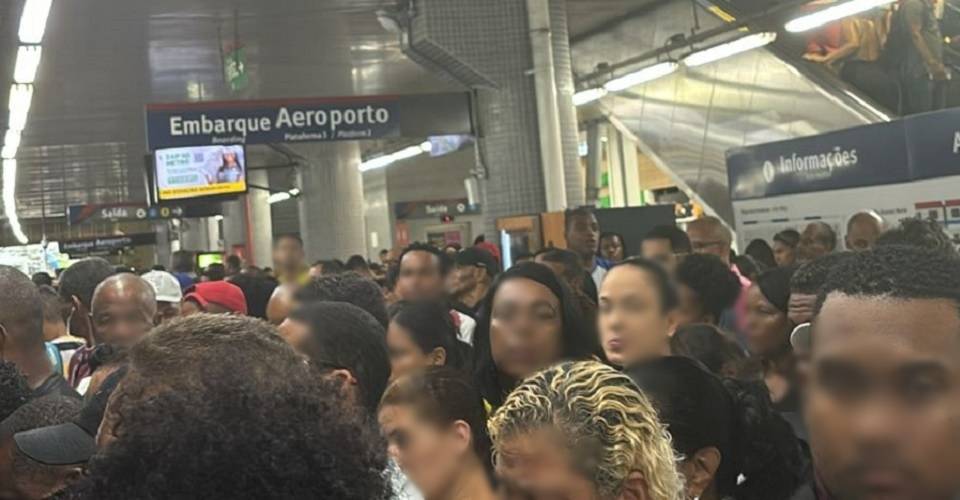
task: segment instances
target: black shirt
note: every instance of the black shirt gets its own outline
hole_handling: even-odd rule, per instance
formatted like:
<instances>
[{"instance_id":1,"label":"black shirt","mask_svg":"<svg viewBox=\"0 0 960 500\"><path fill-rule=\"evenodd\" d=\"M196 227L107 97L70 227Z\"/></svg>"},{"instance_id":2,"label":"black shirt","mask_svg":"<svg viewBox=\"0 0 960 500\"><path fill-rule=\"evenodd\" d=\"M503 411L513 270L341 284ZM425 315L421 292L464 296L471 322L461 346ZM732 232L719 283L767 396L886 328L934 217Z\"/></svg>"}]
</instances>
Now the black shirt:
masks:
<instances>
[{"instance_id":1,"label":"black shirt","mask_svg":"<svg viewBox=\"0 0 960 500\"><path fill-rule=\"evenodd\" d=\"M37 398L49 395L53 395L69 397L81 399L80 394L75 391L69 384L63 376L58 373L53 373L39 386L33 392L33 396Z\"/></svg>"}]
</instances>

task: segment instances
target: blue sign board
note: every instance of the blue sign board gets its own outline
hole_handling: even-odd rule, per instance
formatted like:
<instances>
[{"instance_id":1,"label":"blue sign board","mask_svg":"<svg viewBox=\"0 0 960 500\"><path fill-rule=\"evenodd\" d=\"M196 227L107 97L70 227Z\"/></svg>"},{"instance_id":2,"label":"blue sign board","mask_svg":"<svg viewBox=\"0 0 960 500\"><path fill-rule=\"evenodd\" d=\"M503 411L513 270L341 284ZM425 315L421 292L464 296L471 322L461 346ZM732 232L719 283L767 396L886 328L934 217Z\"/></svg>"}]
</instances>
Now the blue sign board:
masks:
<instances>
[{"instance_id":1,"label":"blue sign board","mask_svg":"<svg viewBox=\"0 0 960 500\"><path fill-rule=\"evenodd\" d=\"M904 119L910 167L913 179L924 179L960 175L960 109L955 108L943 111L918 115Z\"/></svg>"},{"instance_id":2,"label":"blue sign board","mask_svg":"<svg viewBox=\"0 0 960 500\"><path fill-rule=\"evenodd\" d=\"M389 96L355 97L183 103L177 104L153 104L146 107L147 142L150 150L204 145L283 143L375 139L400 135L400 98Z\"/></svg>"}]
</instances>

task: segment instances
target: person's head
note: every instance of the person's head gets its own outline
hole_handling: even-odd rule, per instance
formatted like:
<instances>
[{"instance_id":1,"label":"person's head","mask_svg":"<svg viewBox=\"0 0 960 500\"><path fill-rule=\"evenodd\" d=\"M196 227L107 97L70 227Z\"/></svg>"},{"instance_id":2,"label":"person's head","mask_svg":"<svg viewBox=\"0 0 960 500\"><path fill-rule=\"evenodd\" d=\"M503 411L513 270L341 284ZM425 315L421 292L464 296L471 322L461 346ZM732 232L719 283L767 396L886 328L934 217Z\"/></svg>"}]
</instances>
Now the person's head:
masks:
<instances>
[{"instance_id":1,"label":"person's head","mask_svg":"<svg viewBox=\"0 0 960 500\"><path fill-rule=\"evenodd\" d=\"M577 254L583 260L591 258L597 254L599 245L600 229L598 220L592 208L588 207L582 207L565 211L565 236L568 248Z\"/></svg>"},{"instance_id":2,"label":"person's head","mask_svg":"<svg viewBox=\"0 0 960 500\"><path fill-rule=\"evenodd\" d=\"M33 460L23 454L17 447L13 435L38 428L70 422L80 410L80 401L74 398L59 396L47 396L35 399L23 405L0 423L0 499L39 499L49 497L80 477L81 469L76 466L51 466Z\"/></svg>"},{"instance_id":3,"label":"person's head","mask_svg":"<svg viewBox=\"0 0 960 500\"><path fill-rule=\"evenodd\" d=\"M494 447L494 462L497 474L508 493L509 498L563 498L588 498L602 500L675 500L683 498L683 484L677 469L669 435L650 402L626 375L597 362L569 362L550 367L528 378L514 390L488 423Z\"/></svg>"},{"instance_id":4,"label":"person's head","mask_svg":"<svg viewBox=\"0 0 960 500\"><path fill-rule=\"evenodd\" d=\"M595 336L586 335L579 306L572 291L547 267L534 263L525 263L513 267L499 276L484 299L474 338L476 376L485 399L495 406L501 404L505 395L515 383L548 366L563 360L576 360L587 359L599 350Z\"/></svg>"},{"instance_id":5,"label":"person's head","mask_svg":"<svg viewBox=\"0 0 960 500\"><path fill-rule=\"evenodd\" d=\"M12 361L26 372L27 364L36 360L38 355L44 353L43 320L43 310L40 293L29 277L13 267L0 264L0 359ZM28 374L34 376L38 374Z\"/></svg>"},{"instance_id":6,"label":"person's head","mask_svg":"<svg viewBox=\"0 0 960 500\"><path fill-rule=\"evenodd\" d=\"M267 309L269 301L278 284L276 280L272 278L243 274L237 274L227 278L227 281L235 285L240 288L246 301L247 313L250 316L262 319L267 319Z\"/></svg>"},{"instance_id":7,"label":"person's head","mask_svg":"<svg viewBox=\"0 0 960 500\"><path fill-rule=\"evenodd\" d=\"M50 342L67 334L66 323L63 316L63 309L58 292L51 286L43 285L38 287L38 290L42 304L43 312L43 332L44 340Z\"/></svg>"},{"instance_id":8,"label":"person's head","mask_svg":"<svg viewBox=\"0 0 960 500\"><path fill-rule=\"evenodd\" d=\"M815 468L827 488L838 498L874 498L952 500L960 491L960 371L960 267L957 260L933 249L903 246L877 247L874 251L859 253L834 268L819 295L812 334L812 366L805 407Z\"/></svg>"},{"instance_id":9,"label":"person's head","mask_svg":"<svg viewBox=\"0 0 960 500\"><path fill-rule=\"evenodd\" d=\"M793 324L798 325L812 321L817 294L826 282L833 268L845 260L854 256L853 252L836 252L819 258L799 266L791 278L790 287L790 298L788 314L790 320Z\"/></svg>"},{"instance_id":10,"label":"person's head","mask_svg":"<svg viewBox=\"0 0 960 500\"><path fill-rule=\"evenodd\" d=\"M845 239L846 249L852 251L863 251L872 249L878 239L883 231L883 219L875 212L871 210L869 211L862 211L855 214L848 220Z\"/></svg>"},{"instance_id":11,"label":"person's head","mask_svg":"<svg viewBox=\"0 0 960 500\"><path fill-rule=\"evenodd\" d=\"M370 276L371 274L369 265L366 259L360 255L352 255L347 260L345 264L346 271L351 271L363 275Z\"/></svg>"},{"instance_id":12,"label":"person's head","mask_svg":"<svg viewBox=\"0 0 960 500\"><path fill-rule=\"evenodd\" d=\"M316 279L323 276L339 274L346 272L347 270L344 264L340 261L336 259L330 260L320 260L313 263L308 271L308 274L311 279Z\"/></svg>"},{"instance_id":13,"label":"person's head","mask_svg":"<svg viewBox=\"0 0 960 500\"><path fill-rule=\"evenodd\" d=\"M153 288L148 282L134 274L124 273L109 277L98 286L93 296L91 316L96 342L124 346L130 346L141 340L149 331L153 325L157 310L156 296Z\"/></svg>"},{"instance_id":14,"label":"person's head","mask_svg":"<svg viewBox=\"0 0 960 500\"><path fill-rule=\"evenodd\" d=\"M196 257L194 252L183 250L173 252L172 257L172 270L177 273L194 274L196 270Z\"/></svg>"},{"instance_id":15,"label":"person's head","mask_svg":"<svg viewBox=\"0 0 960 500\"><path fill-rule=\"evenodd\" d=\"M490 443L486 423L487 417L482 398L469 377L461 371L443 367L432 367L400 377L388 387L380 403L379 420L382 430L388 441L388 452L425 498L451 498L459 481L469 471L486 470L490 461Z\"/></svg>"},{"instance_id":16,"label":"person's head","mask_svg":"<svg viewBox=\"0 0 960 500\"><path fill-rule=\"evenodd\" d=\"M626 247L622 235L612 232L606 232L601 234L599 248L599 256L613 263L618 263L626 258Z\"/></svg>"},{"instance_id":17,"label":"person's head","mask_svg":"<svg viewBox=\"0 0 960 500\"><path fill-rule=\"evenodd\" d=\"M282 284L275 288L268 302L266 312L266 318L269 323L276 326L281 324L287 318L294 307L295 303L295 293L297 289L293 284Z\"/></svg>"},{"instance_id":18,"label":"person's head","mask_svg":"<svg viewBox=\"0 0 960 500\"><path fill-rule=\"evenodd\" d=\"M957 251L950 237L939 223L933 220L914 218L902 219L898 226L883 233L876 241L876 246L904 245L921 247L935 250L949 256L957 256Z\"/></svg>"},{"instance_id":19,"label":"person's head","mask_svg":"<svg viewBox=\"0 0 960 500\"><path fill-rule=\"evenodd\" d=\"M224 265L220 263L211 263L206 268L203 273L203 277L204 281L220 281L224 280L227 274L226 269Z\"/></svg>"},{"instance_id":20,"label":"person's head","mask_svg":"<svg viewBox=\"0 0 960 500\"><path fill-rule=\"evenodd\" d=\"M378 255L380 262L384 265L388 265L389 263L388 258L390 251L387 249L381 249Z\"/></svg>"},{"instance_id":21,"label":"person's head","mask_svg":"<svg viewBox=\"0 0 960 500\"><path fill-rule=\"evenodd\" d=\"M248 313L246 299L241 289L234 284L226 281L216 281L198 283L185 290L183 299L181 303L181 316L189 316L201 313L246 315Z\"/></svg>"},{"instance_id":22,"label":"person's head","mask_svg":"<svg viewBox=\"0 0 960 500\"><path fill-rule=\"evenodd\" d=\"M160 324L180 316L180 308L183 295L179 282L173 275L164 271L151 271L141 276L144 280L152 286L156 295L157 311L154 320L154 324Z\"/></svg>"},{"instance_id":23,"label":"person's head","mask_svg":"<svg viewBox=\"0 0 960 500\"><path fill-rule=\"evenodd\" d=\"M444 300L446 296L445 281L449 266L449 258L434 246L416 243L406 248L401 255L399 262L399 274L396 288L400 299L408 301L421 300Z\"/></svg>"},{"instance_id":24,"label":"person's head","mask_svg":"<svg viewBox=\"0 0 960 500\"><path fill-rule=\"evenodd\" d=\"M718 324L723 312L734 305L741 293L741 284L737 275L722 261L714 255L704 254L697 254L686 257L676 269L675 276L679 301L678 314L678 324L683 325L698 323Z\"/></svg>"},{"instance_id":25,"label":"person's head","mask_svg":"<svg viewBox=\"0 0 960 500\"><path fill-rule=\"evenodd\" d=\"M687 227L687 234L690 240L693 253L714 255L718 257L724 262L729 264L732 241L732 234L719 218L711 216L704 216L689 223Z\"/></svg>"},{"instance_id":26,"label":"person's head","mask_svg":"<svg viewBox=\"0 0 960 500\"><path fill-rule=\"evenodd\" d=\"M762 239L753 239L747 246L744 252L745 255L751 257L758 266L763 271L777 267L774 251L766 241Z\"/></svg>"},{"instance_id":27,"label":"person's head","mask_svg":"<svg viewBox=\"0 0 960 500\"><path fill-rule=\"evenodd\" d=\"M794 268L777 268L761 274L757 282L748 289L746 300L746 315L744 332L748 349L754 355L762 359L775 359L790 352L790 335L794 325L788 317L790 294L790 281Z\"/></svg>"},{"instance_id":28,"label":"person's head","mask_svg":"<svg viewBox=\"0 0 960 500\"><path fill-rule=\"evenodd\" d=\"M696 361L681 357L665 357L630 368L627 373L656 408L660 420L670 432L674 449L683 459L679 467L686 481L687 498L735 498L739 500L765 500L791 497L803 478L804 464L799 445L790 426L772 407L766 387L761 382L745 383L721 379L706 370Z\"/></svg>"},{"instance_id":29,"label":"person's head","mask_svg":"<svg viewBox=\"0 0 960 500\"><path fill-rule=\"evenodd\" d=\"M304 305L294 310L290 317L280 328L282 335L293 348L307 357L315 372L325 379L334 382L347 398L370 414L374 414L390 375L390 363L385 340L385 330L381 323L371 315L359 307L344 302L317 302Z\"/></svg>"},{"instance_id":30,"label":"person's head","mask_svg":"<svg viewBox=\"0 0 960 500\"><path fill-rule=\"evenodd\" d=\"M748 359L744 351L736 341L714 325L706 324L693 324L680 326L670 340L671 355L690 358L700 362L716 375L745 380L756 378L759 374L757 364Z\"/></svg>"},{"instance_id":31,"label":"person's head","mask_svg":"<svg viewBox=\"0 0 960 500\"><path fill-rule=\"evenodd\" d=\"M656 262L663 266L669 273L673 273L680 259L692 252L690 239L684 231L673 225L661 225L653 228L643 237L641 248L642 257Z\"/></svg>"},{"instance_id":32,"label":"person's head","mask_svg":"<svg viewBox=\"0 0 960 500\"><path fill-rule=\"evenodd\" d=\"M454 266L451 272L450 286L448 291L451 297L458 298L475 292L484 293L489 287L498 271L498 264L495 258L487 251L477 247L470 247L458 253L454 258Z\"/></svg>"},{"instance_id":33,"label":"person's head","mask_svg":"<svg viewBox=\"0 0 960 500\"><path fill-rule=\"evenodd\" d=\"M53 279L48 273L44 272L39 272L32 275L31 280L35 285L40 286L53 286Z\"/></svg>"},{"instance_id":34,"label":"person's head","mask_svg":"<svg viewBox=\"0 0 960 500\"><path fill-rule=\"evenodd\" d=\"M333 275L326 275L317 279L313 279L296 292L295 297L297 303L302 304L318 302L345 302L356 306L371 314L385 329L389 322L389 318L384 298L378 285L370 279L355 273L344 273Z\"/></svg>"},{"instance_id":35,"label":"person's head","mask_svg":"<svg viewBox=\"0 0 960 500\"><path fill-rule=\"evenodd\" d=\"M794 265L797 258L796 251L801 239L799 232L793 229L787 229L777 233L773 238L774 242L773 247L774 254L777 265L781 267L788 267Z\"/></svg>"},{"instance_id":36,"label":"person's head","mask_svg":"<svg viewBox=\"0 0 960 500\"><path fill-rule=\"evenodd\" d=\"M641 258L627 260L611 269L606 276L600 288L599 297L598 321L601 344L608 360L618 366L626 366L651 358L669 354L669 340L677 325L676 309L678 304L677 292L665 270L657 263Z\"/></svg>"},{"instance_id":37,"label":"person's head","mask_svg":"<svg viewBox=\"0 0 960 500\"><path fill-rule=\"evenodd\" d=\"M272 257L274 266L278 272L297 272L303 267L305 258L303 241L299 235L295 234L283 234L274 238L273 247L273 253Z\"/></svg>"},{"instance_id":38,"label":"person's head","mask_svg":"<svg viewBox=\"0 0 960 500\"><path fill-rule=\"evenodd\" d=\"M72 498L93 499L172 498L186 496L198 498L332 498L356 500L383 499L388 488L382 474L386 464L382 444L368 424L353 412L345 411L339 395L322 384L308 366L267 323L251 318L232 315L196 315L161 324L150 336L130 351L130 369L110 398L100 430L102 449L90 460L89 475L71 489Z\"/></svg>"},{"instance_id":39,"label":"person's head","mask_svg":"<svg viewBox=\"0 0 960 500\"><path fill-rule=\"evenodd\" d=\"M523 251L519 253L514 257L514 265L516 265L527 262L532 262L535 258L535 254L528 251Z\"/></svg>"},{"instance_id":40,"label":"person's head","mask_svg":"<svg viewBox=\"0 0 960 500\"><path fill-rule=\"evenodd\" d=\"M89 320L90 309L94 291L101 282L115 273L114 267L104 259L96 257L91 257L76 262L62 272L59 281L59 290L61 298L68 312L68 325L71 334L84 338L89 342L93 342L92 329Z\"/></svg>"},{"instance_id":41,"label":"person's head","mask_svg":"<svg viewBox=\"0 0 960 500\"><path fill-rule=\"evenodd\" d=\"M391 363L391 378L395 379L411 372L420 370L429 366L447 366L461 370L466 368L466 356L467 346L458 340L458 331L446 306L435 302L413 302L397 304L397 311L392 317L387 332L386 341Z\"/></svg>"},{"instance_id":42,"label":"person's head","mask_svg":"<svg viewBox=\"0 0 960 500\"><path fill-rule=\"evenodd\" d=\"M241 273L243 269L243 265L242 260L239 255L231 254L226 257L225 262L225 269L227 276L233 276Z\"/></svg>"},{"instance_id":43,"label":"person's head","mask_svg":"<svg viewBox=\"0 0 960 500\"><path fill-rule=\"evenodd\" d=\"M561 249L548 249L537 254L534 260L537 263L547 266L573 290L578 290L582 288L584 281L588 276L584 271L579 256L575 253L569 250Z\"/></svg>"},{"instance_id":44,"label":"person's head","mask_svg":"<svg viewBox=\"0 0 960 500\"><path fill-rule=\"evenodd\" d=\"M797 249L797 259L802 263L807 262L831 253L836 249L837 241L836 233L830 225L824 222L818 221L809 223L802 233L800 242Z\"/></svg>"},{"instance_id":45,"label":"person's head","mask_svg":"<svg viewBox=\"0 0 960 500\"><path fill-rule=\"evenodd\" d=\"M27 383L26 379L14 363L8 361L0 360L0 423L4 420L19 408L28 402L32 396L32 392Z\"/></svg>"}]
</instances>

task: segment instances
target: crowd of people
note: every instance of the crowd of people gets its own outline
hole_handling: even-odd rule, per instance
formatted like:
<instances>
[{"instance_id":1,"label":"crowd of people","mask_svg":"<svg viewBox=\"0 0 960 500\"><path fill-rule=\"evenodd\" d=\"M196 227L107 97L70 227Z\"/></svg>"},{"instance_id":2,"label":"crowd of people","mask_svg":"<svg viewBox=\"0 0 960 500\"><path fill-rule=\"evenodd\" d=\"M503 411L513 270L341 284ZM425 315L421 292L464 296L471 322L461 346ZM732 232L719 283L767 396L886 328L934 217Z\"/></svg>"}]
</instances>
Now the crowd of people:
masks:
<instances>
[{"instance_id":1,"label":"crowd of people","mask_svg":"<svg viewBox=\"0 0 960 500\"><path fill-rule=\"evenodd\" d=\"M245 268L237 257L196 275L187 259L179 259L172 271L128 272L95 257L76 262L56 278L28 277L13 267L0 266L0 500L42 499L280 498L478 500L725 500L957 500L960 492L960 256L937 223L911 218L890 229L872 211L851 216L843 241L821 220L753 242L737 256L729 228L718 218L702 217L681 228L661 226L644 235L632 257L622 234L603 233L591 208L566 213L566 248L547 248L504 269L498 248L483 241L464 249L415 244L381 253L377 264L359 257L306 264L302 240L290 234L275 238L272 270Z\"/></svg>"}]
</instances>

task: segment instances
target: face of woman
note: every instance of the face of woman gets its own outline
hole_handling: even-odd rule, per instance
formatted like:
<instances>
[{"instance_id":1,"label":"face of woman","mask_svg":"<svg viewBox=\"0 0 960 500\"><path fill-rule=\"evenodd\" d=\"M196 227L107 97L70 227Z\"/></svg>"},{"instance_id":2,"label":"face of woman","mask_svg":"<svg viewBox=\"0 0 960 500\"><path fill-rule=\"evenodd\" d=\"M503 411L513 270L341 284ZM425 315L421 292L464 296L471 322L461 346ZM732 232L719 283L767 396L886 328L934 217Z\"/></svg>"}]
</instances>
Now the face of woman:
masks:
<instances>
[{"instance_id":1,"label":"face of woman","mask_svg":"<svg viewBox=\"0 0 960 500\"><path fill-rule=\"evenodd\" d=\"M703 308L698 295L693 289L682 283L677 283L677 289L679 301L679 306L677 312L677 320L678 326L701 323L714 323L714 319L707 314Z\"/></svg>"},{"instance_id":2,"label":"face of woman","mask_svg":"<svg viewBox=\"0 0 960 500\"><path fill-rule=\"evenodd\" d=\"M563 325L560 301L547 287L533 280L517 278L506 281L499 286L493 300L491 315L490 338L492 358L500 373L514 380L520 380L560 360L563 353Z\"/></svg>"},{"instance_id":3,"label":"face of woman","mask_svg":"<svg viewBox=\"0 0 960 500\"><path fill-rule=\"evenodd\" d=\"M622 242L619 237L611 236L602 239L600 243L600 251L603 258L613 262L619 262L623 260L624 256L624 248Z\"/></svg>"},{"instance_id":4,"label":"face of woman","mask_svg":"<svg viewBox=\"0 0 960 500\"><path fill-rule=\"evenodd\" d=\"M436 362L415 343L409 330L394 322L390 322L386 338L391 364L391 380L431 365L438 365L443 364Z\"/></svg>"},{"instance_id":5,"label":"face of woman","mask_svg":"<svg viewBox=\"0 0 960 500\"><path fill-rule=\"evenodd\" d=\"M752 354L764 357L772 356L787 347L789 343L790 324L787 315L779 310L766 299L758 286L754 285L747 291L747 299L745 333L748 348Z\"/></svg>"},{"instance_id":6,"label":"face of woman","mask_svg":"<svg viewBox=\"0 0 960 500\"><path fill-rule=\"evenodd\" d=\"M598 313L601 344L608 359L616 365L625 366L667 354L669 353L669 339L675 328L675 320L671 314L664 311L654 282L646 271L630 265L624 265L613 268L606 276L601 286Z\"/></svg>"},{"instance_id":7,"label":"face of woman","mask_svg":"<svg viewBox=\"0 0 960 500\"><path fill-rule=\"evenodd\" d=\"M380 410L379 421L382 431L388 442L388 451L406 475L423 494L424 498L442 498L455 480L459 470L465 463L472 450L470 440L469 426L462 422L443 428L433 423L425 421L418 416L414 408L406 405L387 405ZM463 432L464 425L468 431Z\"/></svg>"},{"instance_id":8,"label":"face of woman","mask_svg":"<svg viewBox=\"0 0 960 500\"><path fill-rule=\"evenodd\" d=\"M775 241L773 246L774 254L776 262L779 267L784 267L792 265L796 259L794 249L778 241Z\"/></svg>"},{"instance_id":9,"label":"face of woman","mask_svg":"<svg viewBox=\"0 0 960 500\"><path fill-rule=\"evenodd\" d=\"M574 456L556 433L546 429L541 429L504 440L500 445L496 462L496 473L500 481L502 498L506 500L565 500L598 499L599 495L593 482L574 466Z\"/></svg>"}]
</instances>

